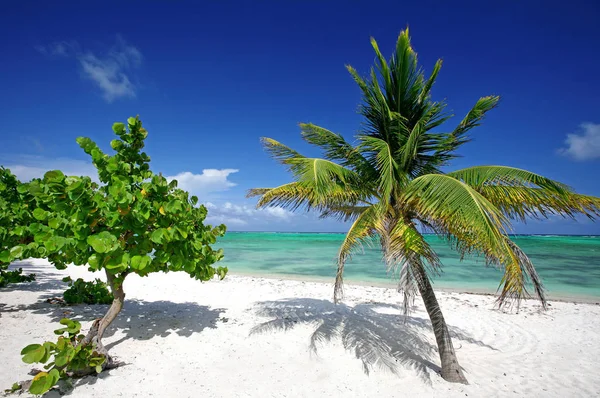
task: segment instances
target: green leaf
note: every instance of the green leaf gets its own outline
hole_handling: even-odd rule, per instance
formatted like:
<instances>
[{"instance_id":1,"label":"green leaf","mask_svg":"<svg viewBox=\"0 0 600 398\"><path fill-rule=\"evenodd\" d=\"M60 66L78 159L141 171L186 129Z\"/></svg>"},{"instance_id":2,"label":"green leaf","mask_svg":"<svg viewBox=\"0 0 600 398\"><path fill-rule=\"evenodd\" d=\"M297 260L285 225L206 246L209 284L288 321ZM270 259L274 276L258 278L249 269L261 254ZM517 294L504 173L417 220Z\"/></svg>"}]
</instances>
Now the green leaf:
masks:
<instances>
[{"instance_id":1,"label":"green leaf","mask_svg":"<svg viewBox=\"0 0 600 398\"><path fill-rule=\"evenodd\" d=\"M65 175L59 170L53 170L45 173L44 178L43 177L44 182L61 182L65 179Z\"/></svg>"},{"instance_id":2,"label":"green leaf","mask_svg":"<svg viewBox=\"0 0 600 398\"><path fill-rule=\"evenodd\" d=\"M28 184L19 184L17 187L17 192L21 194L27 193L29 189Z\"/></svg>"},{"instance_id":3,"label":"green leaf","mask_svg":"<svg viewBox=\"0 0 600 398\"><path fill-rule=\"evenodd\" d=\"M114 157L111 157L108 161L106 168L109 172L114 172L119 170L119 168L118 159Z\"/></svg>"},{"instance_id":4,"label":"green leaf","mask_svg":"<svg viewBox=\"0 0 600 398\"><path fill-rule=\"evenodd\" d=\"M182 210L182 205L181 201L177 200L171 200L173 201L169 201L164 207L164 210L169 213L176 213Z\"/></svg>"},{"instance_id":5,"label":"green leaf","mask_svg":"<svg viewBox=\"0 0 600 398\"><path fill-rule=\"evenodd\" d=\"M106 253L113 250L117 242L117 238L113 235L107 231L103 231L98 234L88 236L87 243L98 253Z\"/></svg>"},{"instance_id":6,"label":"green leaf","mask_svg":"<svg viewBox=\"0 0 600 398\"><path fill-rule=\"evenodd\" d=\"M23 254L23 247L21 246L14 246L14 247L10 249L10 255L13 259L16 258L21 258Z\"/></svg>"},{"instance_id":7,"label":"green leaf","mask_svg":"<svg viewBox=\"0 0 600 398\"><path fill-rule=\"evenodd\" d=\"M39 362L43 359L46 354L46 349L42 345L38 344L31 344L22 349L21 353L23 362L30 364L34 363Z\"/></svg>"},{"instance_id":8,"label":"green leaf","mask_svg":"<svg viewBox=\"0 0 600 398\"><path fill-rule=\"evenodd\" d=\"M54 378L45 372L40 372L34 377L31 385L29 389L29 393L36 395L41 395L50 390L54 384Z\"/></svg>"},{"instance_id":9,"label":"green leaf","mask_svg":"<svg viewBox=\"0 0 600 398\"><path fill-rule=\"evenodd\" d=\"M146 266L150 264L152 260L149 256L145 255L136 255L131 258L131 267L136 270L142 270L147 267Z\"/></svg>"},{"instance_id":10,"label":"green leaf","mask_svg":"<svg viewBox=\"0 0 600 398\"><path fill-rule=\"evenodd\" d=\"M187 239L188 235L188 233L186 229L180 226L175 226L175 229L179 232L180 236L184 239Z\"/></svg>"},{"instance_id":11,"label":"green leaf","mask_svg":"<svg viewBox=\"0 0 600 398\"><path fill-rule=\"evenodd\" d=\"M99 270L100 268L100 259L97 254L92 254L88 259L88 265L95 271Z\"/></svg>"},{"instance_id":12,"label":"green leaf","mask_svg":"<svg viewBox=\"0 0 600 398\"><path fill-rule=\"evenodd\" d=\"M102 367L101 365L97 365L95 368L95 370L98 374L102 372Z\"/></svg>"},{"instance_id":13,"label":"green leaf","mask_svg":"<svg viewBox=\"0 0 600 398\"><path fill-rule=\"evenodd\" d=\"M137 119L133 117L129 117L127 120L128 125L131 126L135 126L137 123Z\"/></svg>"},{"instance_id":14,"label":"green leaf","mask_svg":"<svg viewBox=\"0 0 600 398\"><path fill-rule=\"evenodd\" d=\"M155 243L160 244L161 244L167 240L168 233L167 233L166 229L162 228L159 228L152 232L150 239Z\"/></svg>"},{"instance_id":15,"label":"green leaf","mask_svg":"<svg viewBox=\"0 0 600 398\"><path fill-rule=\"evenodd\" d=\"M129 264L129 254L125 253L126 254L114 255L106 261L105 268L112 274L116 274L122 272L126 270Z\"/></svg>"},{"instance_id":16,"label":"green leaf","mask_svg":"<svg viewBox=\"0 0 600 398\"><path fill-rule=\"evenodd\" d=\"M59 227L61 220L58 218L52 218L48 220L48 226L51 228L56 229Z\"/></svg>"},{"instance_id":17,"label":"green leaf","mask_svg":"<svg viewBox=\"0 0 600 398\"><path fill-rule=\"evenodd\" d=\"M118 123L114 123L112 127L113 131L118 135L119 135L125 132L125 126L123 123L117 122Z\"/></svg>"},{"instance_id":18,"label":"green leaf","mask_svg":"<svg viewBox=\"0 0 600 398\"><path fill-rule=\"evenodd\" d=\"M40 208L36 208L32 213L35 219L40 220L38 221L43 221L47 218L48 214L49 213Z\"/></svg>"},{"instance_id":19,"label":"green leaf","mask_svg":"<svg viewBox=\"0 0 600 398\"><path fill-rule=\"evenodd\" d=\"M121 140L115 139L111 141L110 144L113 149L117 151L122 148L123 144L123 143Z\"/></svg>"},{"instance_id":20,"label":"green leaf","mask_svg":"<svg viewBox=\"0 0 600 398\"><path fill-rule=\"evenodd\" d=\"M67 180L68 185L66 189L67 193L68 192L74 191L80 188L84 185L82 180L80 178L76 178L68 177Z\"/></svg>"},{"instance_id":21,"label":"green leaf","mask_svg":"<svg viewBox=\"0 0 600 398\"><path fill-rule=\"evenodd\" d=\"M9 263L11 260L10 252L9 250L5 250L1 252L0 253L0 262Z\"/></svg>"},{"instance_id":22,"label":"green leaf","mask_svg":"<svg viewBox=\"0 0 600 398\"><path fill-rule=\"evenodd\" d=\"M184 268L185 272L190 273L192 273L196 268L196 264L192 262L187 262L184 266Z\"/></svg>"},{"instance_id":23,"label":"green leaf","mask_svg":"<svg viewBox=\"0 0 600 398\"><path fill-rule=\"evenodd\" d=\"M64 349L59 352L55 357L56 366L61 367L65 366L66 365L72 360L75 354L75 351L73 347L69 345L67 345Z\"/></svg>"}]
</instances>

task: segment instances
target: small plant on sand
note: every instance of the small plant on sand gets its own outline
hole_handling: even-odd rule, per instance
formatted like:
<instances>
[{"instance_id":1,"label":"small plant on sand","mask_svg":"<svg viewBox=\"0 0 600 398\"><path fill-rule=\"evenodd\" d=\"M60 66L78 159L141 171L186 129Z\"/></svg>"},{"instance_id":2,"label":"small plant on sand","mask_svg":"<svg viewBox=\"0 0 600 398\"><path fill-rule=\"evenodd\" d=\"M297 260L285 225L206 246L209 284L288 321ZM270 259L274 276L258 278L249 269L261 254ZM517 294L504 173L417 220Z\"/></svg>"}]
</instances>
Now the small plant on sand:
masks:
<instances>
[{"instance_id":1,"label":"small plant on sand","mask_svg":"<svg viewBox=\"0 0 600 398\"><path fill-rule=\"evenodd\" d=\"M84 281L81 277L74 281L69 277L65 277L62 282L68 282L69 288L63 293L63 297L66 303L70 305L77 304L111 304L114 298L108 289L107 284L99 279L95 279L94 281Z\"/></svg>"},{"instance_id":2,"label":"small plant on sand","mask_svg":"<svg viewBox=\"0 0 600 398\"><path fill-rule=\"evenodd\" d=\"M30 282L34 281L36 277L35 274L23 274L23 268L18 269L9 271L7 270L0 270L0 287L5 287L9 284L14 283Z\"/></svg>"},{"instance_id":3,"label":"small plant on sand","mask_svg":"<svg viewBox=\"0 0 600 398\"><path fill-rule=\"evenodd\" d=\"M43 178L18 185L17 192L22 200L34 199L31 205L33 221L11 227L25 238L13 247L4 250L0 255L6 262L31 257L46 258L59 269L64 269L69 264L88 266L90 271L103 271L114 299L104 317L95 320L87 334L77 344L106 357L100 368L113 367L113 360L102 343L103 334L123 308L125 297L123 284L128 275L135 274L143 277L156 272L185 272L197 280L206 281L216 276L224 278L228 268L212 266L223 257L222 250L212 250L211 245L225 233L225 225L213 227L204 223L207 213L205 206L197 206L198 198L178 188L176 180L169 181L160 174L154 174L149 167L150 157L142 151L147 133L138 117L127 119L127 124L115 123L112 128L117 137L110 144L116 153L112 155L105 154L90 138L79 137L76 142L90 157L98 172L99 184L88 177L65 176L60 170L48 171ZM91 366L87 371L94 373L102 369Z\"/></svg>"},{"instance_id":4,"label":"small plant on sand","mask_svg":"<svg viewBox=\"0 0 600 398\"><path fill-rule=\"evenodd\" d=\"M34 274L23 274L23 270L20 268L16 270L8 271L11 255L10 250L21 243L27 242L26 228L15 228L15 226L28 224L33 218L31 211L31 206L33 199L30 195L20 195L17 190L19 182L9 169L0 166L0 287L4 287L11 283L30 282L36 279ZM19 251L19 248L13 250Z\"/></svg>"},{"instance_id":5,"label":"small plant on sand","mask_svg":"<svg viewBox=\"0 0 600 398\"><path fill-rule=\"evenodd\" d=\"M56 342L45 342L41 344L32 344L25 347L21 352L23 362L30 364L37 363L46 364L44 367L45 371L41 371L35 375L28 388L30 393L38 395L43 394L55 386L60 379L68 379L81 373L88 374L90 368L100 374L107 359L106 355L98 352L94 344L84 344L84 335L80 334L81 326L80 322L64 318L59 323L65 327L53 331L60 336ZM22 388L21 384L17 390Z\"/></svg>"},{"instance_id":6,"label":"small plant on sand","mask_svg":"<svg viewBox=\"0 0 600 398\"><path fill-rule=\"evenodd\" d=\"M445 110L446 103L432 100L431 91L442 65L441 59L434 66L430 77L424 76L406 29L398 38L394 54L388 61L382 55L376 42L372 40L376 63L368 77L363 78L351 67L347 67L362 92L363 100L360 113L364 118L363 128L357 137L357 145L350 144L340 135L311 124L301 124L302 138L323 150L325 158L309 158L270 138L262 139L266 150L289 169L294 181L279 187L252 189L249 196L259 196L258 207L281 206L293 209L303 208L321 213L321 217L335 217L352 223L338 254L334 301L342 299L342 277L346 261L363 243L379 241L388 270L397 274L406 313L415 294L420 294L433 326L441 362L441 375L446 381L467 383L456 356L449 331L432 286L431 278L441 270L442 265L439 258L422 235L422 230L431 231L447 239L461 254L480 253L488 262L504 270L499 304L527 297L528 281L545 307L544 291L539 277L529 258L509 237L511 221L524 221L529 218L543 219L551 215L570 217L581 214L591 217L600 215L600 199L575 193L568 186L528 171L506 166L477 166L449 172L446 167L450 161L458 157L457 151L470 140L469 131L480 125L488 111L496 107L499 96L482 97L457 125L444 133L439 127L453 116Z\"/></svg>"}]
</instances>

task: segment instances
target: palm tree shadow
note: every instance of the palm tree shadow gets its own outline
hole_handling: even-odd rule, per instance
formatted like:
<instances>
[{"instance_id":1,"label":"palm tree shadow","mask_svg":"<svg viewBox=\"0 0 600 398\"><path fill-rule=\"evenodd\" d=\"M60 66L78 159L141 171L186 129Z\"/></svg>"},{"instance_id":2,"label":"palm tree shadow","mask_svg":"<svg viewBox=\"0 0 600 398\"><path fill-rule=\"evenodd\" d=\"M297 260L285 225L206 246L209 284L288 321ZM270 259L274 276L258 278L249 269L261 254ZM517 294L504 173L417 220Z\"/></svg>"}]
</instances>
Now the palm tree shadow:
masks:
<instances>
[{"instance_id":1,"label":"palm tree shadow","mask_svg":"<svg viewBox=\"0 0 600 398\"><path fill-rule=\"evenodd\" d=\"M334 305L331 301L307 298L293 298L256 303L255 310L258 315L273 319L257 325L251 329L250 335L274 331L285 331L293 329L297 324L309 324L317 326L310 338L310 350L317 355L319 345L340 338L345 349L354 353L355 357L362 362L364 372L368 375L373 367L383 368L397 374L400 366L416 369L419 376L425 380L430 381L430 370L440 374L441 368L432 361L437 355L437 347L426 336L433 336L431 322L423 318L399 315L401 310L398 306L382 303L360 303L353 307L343 304ZM491 346L472 338L464 331L456 327L449 327L452 337L457 340L475 344L494 350Z\"/></svg>"}]
</instances>

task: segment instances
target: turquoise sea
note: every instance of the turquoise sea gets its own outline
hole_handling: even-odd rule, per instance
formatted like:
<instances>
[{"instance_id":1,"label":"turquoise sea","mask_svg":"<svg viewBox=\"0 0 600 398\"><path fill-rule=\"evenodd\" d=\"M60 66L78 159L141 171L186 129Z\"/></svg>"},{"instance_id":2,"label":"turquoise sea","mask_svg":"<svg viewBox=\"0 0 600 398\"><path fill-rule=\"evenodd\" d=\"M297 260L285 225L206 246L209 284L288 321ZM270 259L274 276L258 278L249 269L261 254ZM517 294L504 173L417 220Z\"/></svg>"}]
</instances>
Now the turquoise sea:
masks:
<instances>
[{"instance_id":1,"label":"turquoise sea","mask_svg":"<svg viewBox=\"0 0 600 398\"><path fill-rule=\"evenodd\" d=\"M276 233L254 232L228 232L217 246L224 249L225 257L221 262L234 274L265 275L309 279L317 279L333 282L336 270L335 257L345 235L330 233ZM550 297L592 299L600 298L600 236L561 236L521 235L512 238L530 257L539 273ZM461 261L457 253L453 251L445 241L434 235L427 235L426 239L438 253L444 265L443 274L434 278L435 287L474 292L495 292L502 277L502 271L486 266L482 258L470 257ZM393 276L387 274L377 247L364 247L364 253L357 253L347 265L345 271L345 281L380 284L393 286Z\"/></svg>"}]
</instances>

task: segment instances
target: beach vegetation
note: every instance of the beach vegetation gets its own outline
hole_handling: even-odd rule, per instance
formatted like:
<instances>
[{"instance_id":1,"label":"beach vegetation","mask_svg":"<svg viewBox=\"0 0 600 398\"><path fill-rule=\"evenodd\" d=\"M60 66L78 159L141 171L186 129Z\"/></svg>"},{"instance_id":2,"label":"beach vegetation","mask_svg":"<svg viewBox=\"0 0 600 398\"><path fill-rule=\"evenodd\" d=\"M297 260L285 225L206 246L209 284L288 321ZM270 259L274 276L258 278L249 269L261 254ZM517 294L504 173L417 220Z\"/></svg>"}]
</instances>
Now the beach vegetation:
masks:
<instances>
[{"instance_id":1,"label":"beach vegetation","mask_svg":"<svg viewBox=\"0 0 600 398\"><path fill-rule=\"evenodd\" d=\"M12 283L30 282L35 280L35 274L24 274L22 268L8 271L8 267L10 264L10 250L18 244L25 242L24 232L24 228L14 228L15 225L25 225L33 220L30 206L32 199L30 195L20 195L17 191L19 182L15 175L8 169L0 166L0 288Z\"/></svg>"},{"instance_id":2,"label":"beach vegetation","mask_svg":"<svg viewBox=\"0 0 600 398\"><path fill-rule=\"evenodd\" d=\"M41 395L48 391L62 379L69 380L74 376L82 374L87 375L91 369L97 373L101 373L107 357L98 351L95 344L81 344L85 337L81 332L81 323L64 317L59 323L63 326L53 332L59 336L56 342L47 341L41 344L31 344L23 348L21 352L23 362L30 364L38 363L45 364L44 371L37 372L32 380L19 386L27 385L29 392L35 395Z\"/></svg>"},{"instance_id":3,"label":"beach vegetation","mask_svg":"<svg viewBox=\"0 0 600 398\"><path fill-rule=\"evenodd\" d=\"M98 173L94 179L88 176L68 176L59 170L48 171L44 176L26 183L17 183L17 200L27 203L32 218L24 218L10 227L9 236L17 235L20 239L11 247L3 243L0 259L6 263L27 258L45 258L58 269L64 269L70 264L87 267L92 272L103 272L112 297L111 304L104 316L95 320L87 334L77 341L77 346L90 347L105 359L99 366L103 369L114 365L113 360L102 343L103 334L123 308L125 300L124 282L129 275L136 274L142 277L159 272L185 272L192 278L202 281L225 277L228 268L214 266L223 256L222 249L216 250L211 247L226 231L225 225L212 226L205 223L207 209L198 203L198 198L177 187L177 180L168 181L165 177L150 170L150 158L143 150L147 133L138 117L131 117L125 123L115 123L112 128L117 137L109 144L116 153L108 155L90 138L80 137L76 142L90 158ZM106 295L101 293L100 300L105 301ZM94 367L88 371L95 372L100 368ZM49 375L53 381L56 373Z\"/></svg>"},{"instance_id":4,"label":"beach vegetation","mask_svg":"<svg viewBox=\"0 0 600 398\"><path fill-rule=\"evenodd\" d=\"M93 281L85 281L81 278L73 280L69 277L63 278L63 282L67 282L69 287L63 294L64 302L70 305L81 304L111 304L114 299L106 283L97 278Z\"/></svg>"},{"instance_id":5,"label":"beach vegetation","mask_svg":"<svg viewBox=\"0 0 600 398\"><path fill-rule=\"evenodd\" d=\"M351 66L346 67L362 93L362 103L359 110L364 120L355 142L348 142L342 135L310 123L300 124L302 138L323 151L323 157L307 157L273 138L262 138L263 146L272 157L287 167L293 178L292 182L276 187L251 189L247 196L258 197L258 208L277 206L289 209L310 211L349 222L350 226L338 253L334 297L336 302L342 299L344 267L354 252L374 242L381 248L388 272L396 276L405 314L410 310L415 296L420 294L433 327L441 362L441 375L446 381L464 383L468 382L457 359L450 334L432 285L432 278L442 271L442 262L423 236L423 232L433 232L446 239L461 255L480 254L487 264L496 266L503 271L499 289L498 305L503 306L533 295L546 307L546 299L541 279L527 255L510 239L511 223L557 215L573 218L581 214L592 218L600 214L600 199L576 193L569 186L529 171L502 165L482 165L448 172L451 161L459 157L459 150L471 140L471 131L481 124L487 114L498 105L500 98L495 95L481 97L457 124L446 128L453 115L447 111L445 101L435 101L430 94L443 65L438 59L428 77L420 66L407 29L400 33L392 56L388 60L383 56L376 41L371 39L376 61L366 78Z\"/></svg>"}]
</instances>

